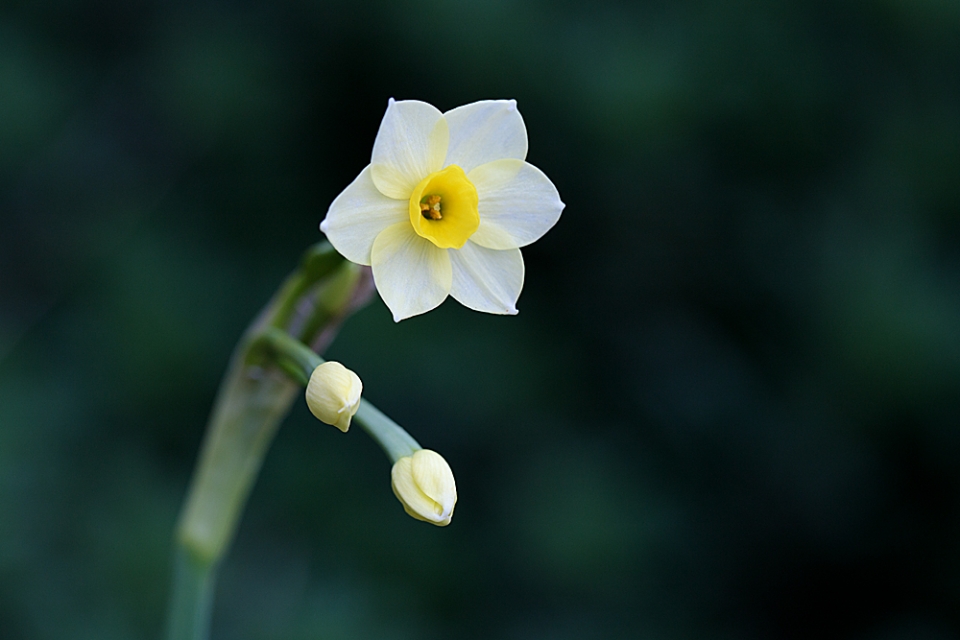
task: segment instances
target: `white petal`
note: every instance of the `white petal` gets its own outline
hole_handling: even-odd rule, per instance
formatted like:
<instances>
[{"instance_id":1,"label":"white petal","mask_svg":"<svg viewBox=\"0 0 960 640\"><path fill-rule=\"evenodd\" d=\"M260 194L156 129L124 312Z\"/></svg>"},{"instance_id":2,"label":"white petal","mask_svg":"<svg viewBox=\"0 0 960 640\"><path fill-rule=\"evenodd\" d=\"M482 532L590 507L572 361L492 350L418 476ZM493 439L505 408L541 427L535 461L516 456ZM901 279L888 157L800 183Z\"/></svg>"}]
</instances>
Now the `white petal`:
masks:
<instances>
[{"instance_id":1,"label":"white petal","mask_svg":"<svg viewBox=\"0 0 960 640\"><path fill-rule=\"evenodd\" d=\"M462 304L474 310L492 313L513 315L517 313L516 303L522 287L524 276L524 266L520 249L496 250L490 249L474 244L471 239L459 250L451 250L450 255L453 271L451 295Z\"/></svg>"},{"instance_id":2,"label":"white petal","mask_svg":"<svg viewBox=\"0 0 960 640\"><path fill-rule=\"evenodd\" d=\"M379 129L372 152L373 180L377 187L383 194L396 199L406 200L419 182L429 174L442 168L447 149L449 134L447 123L441 112L431 105L418 101L395 101L391 98Z\"/></svg>"},{"instance_id":3,"label":"white petal","mask_svg":"<svg viewBox=\"0 0 960 640\"><path fill-rule=\"evenodd\" d=\"M456 108L444 114L450 130L449 145L444 166L456 164L468 172L479 165L496 160L507 158L525 159L527 151L527 138L525 126L514 100L490 100L476 102Z\"/></svg>"},{"instance_id":4,"label":"white petal","mask_svg":"<svg viewBox=\"0 0 960 640\"><path fill-rule=\"evenodd\" d=\"M468 173L468 178L476 187L479 198L480 227L469 239L473 242L492 249L505 249L525 246L539 239L557 222L564 207L556 187L540 170L526 162L515 160L500 160L482 165Z\"/></svg>"},{"instance_id":5,"label":"white petal","mask_svg":"<svg viewBox=\"0 0 960 640\"><path fill-rule=\"evenodd\" d=\"M450 292L452 280L452 269L448 251L437 247L432 243L416 234L408 220L382 230L374 242L371 256L374 281L379 293L397 321L426 312L438 306Z\"/></svg>"},{"instance_id":6,"label":"white petal","mask_svg":"<svg viewBox=\"0 0 960 640\"><path fill-rule=\"evenodd\" d=\"M369 164L359 175L332 203L320 228L335 248L347 259L358 264L369 265L372 246L377 235L389 226L408 219L409 214L407 201L403 202L386 197L376 188L371 178L371 168Z\"/></svg>"}]
</instances>

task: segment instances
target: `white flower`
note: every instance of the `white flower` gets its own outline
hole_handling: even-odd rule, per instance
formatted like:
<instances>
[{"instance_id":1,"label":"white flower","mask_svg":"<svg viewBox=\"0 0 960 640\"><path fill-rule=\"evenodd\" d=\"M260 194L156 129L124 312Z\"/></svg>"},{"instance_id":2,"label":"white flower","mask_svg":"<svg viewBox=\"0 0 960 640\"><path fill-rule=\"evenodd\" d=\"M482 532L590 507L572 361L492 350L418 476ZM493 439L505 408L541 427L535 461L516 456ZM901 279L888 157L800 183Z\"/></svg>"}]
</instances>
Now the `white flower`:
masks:
<instances>
[{"instance_id":1,"label":"white flower","mask_svg":"<svg viewBox=\"0 0 960 640\"><path fill-rule=\"evenodd\" d=\"M514 315L525 273L520 248L537 240L557 222L564 206L554 185L539 169L525 162L527 139L525 126L513 100L479 101L443 113L425 102L390 100L374 144L371 162L334 201L320 227L336 249L350 261L372 267L376 287L397 321L434 309L449 295L473 310Z\"/></svg>"}]
</instances>

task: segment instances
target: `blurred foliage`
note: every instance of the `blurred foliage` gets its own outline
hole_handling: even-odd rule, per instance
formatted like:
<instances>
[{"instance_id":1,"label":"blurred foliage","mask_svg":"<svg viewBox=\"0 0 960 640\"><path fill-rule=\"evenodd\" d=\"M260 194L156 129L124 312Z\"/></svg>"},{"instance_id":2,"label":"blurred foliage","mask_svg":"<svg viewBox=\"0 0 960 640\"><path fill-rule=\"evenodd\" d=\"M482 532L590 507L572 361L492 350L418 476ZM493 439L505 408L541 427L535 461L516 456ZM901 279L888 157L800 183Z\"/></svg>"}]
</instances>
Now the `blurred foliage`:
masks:
<instances>
[{"instance_id":1,"label":"blurred foliage","mask_svg":"<svg viewBox=\"0 0 960 640\"><path fill-rule=\"evenodd\" d=\"M517 318L480 316L449 302L435 312L395 325L379 300L350 321L329 354L360 372L370 399L449 460L457 475L460 499L453 525L440 531L408 518L389 490L389 462L364 434L319 426L299 404L272 449L221 577L214 623L215 638L551 638L778 638L935 639L960 637L960 6L955 0L658 1L403 0L399 2L10 0L0 10L0 632L2 639L158 638L169 584L170 536L218 380L239 333L311 242L328 204L366 163L388 97L423 99L445 109L484 98L516 98L529 128L531 161L553 178L568 206L557 228L526 251L527 279Z\"/></svg>"}]
</instances>

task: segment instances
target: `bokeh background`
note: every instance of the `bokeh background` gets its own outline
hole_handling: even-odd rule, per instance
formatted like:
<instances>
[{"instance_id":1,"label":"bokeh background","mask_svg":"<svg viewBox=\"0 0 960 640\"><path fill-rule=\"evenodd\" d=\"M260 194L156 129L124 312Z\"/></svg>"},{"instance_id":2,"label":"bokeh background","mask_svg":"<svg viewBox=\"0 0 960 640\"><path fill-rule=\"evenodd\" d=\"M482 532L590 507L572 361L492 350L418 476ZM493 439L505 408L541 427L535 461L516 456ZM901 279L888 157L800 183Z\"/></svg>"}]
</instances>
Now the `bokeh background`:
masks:
<instances>
[{"instance_id":1,"label":"bokeh background","mask_svg":"<svg viewBox=\"0 0 960 640\"><path fill-rule=\"evenodd\" d=\"M462 0L442 1L6 0L0 10L0 633L5 640L159 638L170 579L171 533L220 375L238 336L308 245L322 239L317 227L330 202L366 164L388 97L424 99L444 110L482 98L516 98L529 128L530 161L551 176L568 206L557 227L526 251L527 279L516 318L475 314L448 300L439 310L395 325L378 298L349 322L328 353L361 373L367 397L452 463L461 496L452 526L440 530L406 517L389 489L389 462L361 430L342 434L313 420L299 401L270 452L217 587L214 639L524 639L691 638L946 639L960 636L960 4L953 0L631 1Z\"/></svg>"}]
</instances>

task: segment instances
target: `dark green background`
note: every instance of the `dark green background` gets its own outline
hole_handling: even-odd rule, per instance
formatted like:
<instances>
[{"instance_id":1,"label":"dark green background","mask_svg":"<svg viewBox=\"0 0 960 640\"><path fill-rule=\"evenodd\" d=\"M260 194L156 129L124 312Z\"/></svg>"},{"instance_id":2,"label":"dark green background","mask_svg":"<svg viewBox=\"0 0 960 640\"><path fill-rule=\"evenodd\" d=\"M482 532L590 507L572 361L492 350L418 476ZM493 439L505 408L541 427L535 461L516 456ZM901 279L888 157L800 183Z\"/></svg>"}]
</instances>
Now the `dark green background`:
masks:
<instances>
[{"instance_id":1,"label":"dark green background","mask_svg":"<svg viewBox=\"0 0 960 640\"><path fill-rule=\"evenodd\" d=\"M531 161L553 179L568 206L555 230L524 251L528 273L516 318L475 314L450 301L436 311L395 325L379 299L350 321L329 353L362 375L366 396L448 459L456 473L460 499L452 526L441 530L407 518L389 489L389 462L361 430L342 434L313 420L299 401L271 450L219 582L213 632L220 639L504 639L691 638L943 639L960 637L960 7L956 0L688 1L231 2L211 0L6 1L0 11L0 633L4 640L158 638L169 585L170 536L220 374L242 329L312 242L328 205L365 165L388 98L426 100L444 110L479 99L515 97L528 126Z\"/></svg>"}]
</instances>

